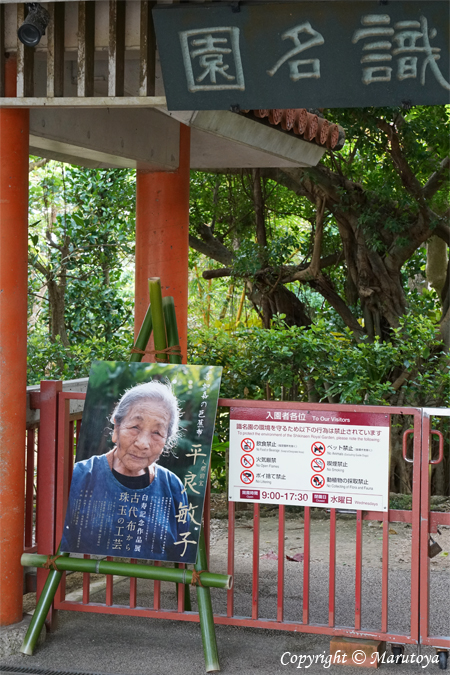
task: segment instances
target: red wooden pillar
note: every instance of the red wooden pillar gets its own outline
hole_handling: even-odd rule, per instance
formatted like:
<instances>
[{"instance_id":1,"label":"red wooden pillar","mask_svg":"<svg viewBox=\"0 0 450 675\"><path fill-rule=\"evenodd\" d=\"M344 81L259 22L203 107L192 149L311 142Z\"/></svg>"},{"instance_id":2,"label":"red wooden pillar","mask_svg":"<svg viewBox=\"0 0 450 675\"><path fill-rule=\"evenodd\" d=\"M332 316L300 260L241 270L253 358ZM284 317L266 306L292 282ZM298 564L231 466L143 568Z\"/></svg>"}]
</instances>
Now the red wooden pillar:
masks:
<instances>
[{"instance_id":1,"label":"red wooden pillar","mask_svg":"<svg viewBox=\"0 0 450 675\"><path fill-rule=\"evenodd\" d=\"M55 542L56 506L56 488L58 421L58 395L62 390L62 381L47 380L49 381L41 381L40 392L40 428L37 469L37 502L36 506L37 518L37 538L38 554L55 554L60 542ZM37 568L37 599L39 599L48 575L48 570ZM46 624L49 631L55 627L56 613L52 605L48 614Z\"/></svg>"},{"instance_id":2,"label":"red wooden pillar","mask_svg":"<svg viewBox=\"0 0 450 675\"><path fill-rule=\"evenodd\" d=\"M24 541L24 491L25 469L26 391L27 325L27 252L29 131L29 111L25 109L0 109L0 371L1 375L0 390L0 625L5 626L22 620L23 569L20 564ZM16 64L11 58L6 61L5 96L16 96Z\"/></svg>"},{"instance_id":3,"label":"red wooden pillar","mask_svg":"<svg viewBox=\"0 0 450 675\"><path fill-rule=\"evenodd\" d=\"M187 344L188 276L188 268L189 192L190 146L190 128L180 124L180 152L179 169L174 173L164 172L146 173L142 171L137 171L136 238L135 315L135 336L139 330L149 303L148 278L160 276L163 296L170 295L174 296L183 361L186 362Z\"/></svg>"}]
</instances>

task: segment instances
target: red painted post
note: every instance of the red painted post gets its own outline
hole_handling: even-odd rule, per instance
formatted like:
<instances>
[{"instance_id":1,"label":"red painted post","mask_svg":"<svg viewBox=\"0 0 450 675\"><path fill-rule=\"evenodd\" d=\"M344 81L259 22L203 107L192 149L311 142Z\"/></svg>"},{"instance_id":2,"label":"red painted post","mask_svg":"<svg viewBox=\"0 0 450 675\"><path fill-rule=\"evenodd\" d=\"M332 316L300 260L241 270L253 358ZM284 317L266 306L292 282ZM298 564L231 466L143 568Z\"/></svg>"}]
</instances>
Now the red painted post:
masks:
<instances>
[{"instance_id":1,"label":"red painted post","mask_svg":"<svg viewBox=\"0 0 450 675\"><path fill-rule=\"evenodd\" d=\"M174 296L183 362L186 362L187 340L188 274L189 186L190 148L190 128L180 124L180 154L179 169L173 173L165 172L147 173L137 170L136 207L136 261L135 284L135 336L136 338L148 307L149 301L148 278L160 276L163 296ZM155 360L144 357L143 361Z\"/></svg>"},{"instance_id":2,"label":"red painted post","mask_svg":"<svg viewBox=\"0 0 450 675\"><path fill-rule=\"evenodd\" d=\"M37 539L38 553L50 555L56 553L55 535L56 495L57 432L58 410L58 392L62 391L62 381L41 381L40 408L40 430L37 469ZM38 569L37 574L37 599L40 596L48 574L48 570ZM53 618L53 610L50 610L47 623L48 627L52 628Z\"/></svg>"},{"instance_id":3,"label":"red painted post","mask_svg":"<svg viewBox=\"0 0 450 675\"><path fill-rule=\"evenodd\" d=\"M25 109L0 109L0 361L1 377L0 400L0 571L0 625L5 626L22 621L23 570L20 564L20 558L23 551L24 533L25 440L26 420L27 264L28 184L29 140L29 111ZM6 62L5 95L11 97L16 96L16 62L10 57Z\"/></svg>"}]
</instances>

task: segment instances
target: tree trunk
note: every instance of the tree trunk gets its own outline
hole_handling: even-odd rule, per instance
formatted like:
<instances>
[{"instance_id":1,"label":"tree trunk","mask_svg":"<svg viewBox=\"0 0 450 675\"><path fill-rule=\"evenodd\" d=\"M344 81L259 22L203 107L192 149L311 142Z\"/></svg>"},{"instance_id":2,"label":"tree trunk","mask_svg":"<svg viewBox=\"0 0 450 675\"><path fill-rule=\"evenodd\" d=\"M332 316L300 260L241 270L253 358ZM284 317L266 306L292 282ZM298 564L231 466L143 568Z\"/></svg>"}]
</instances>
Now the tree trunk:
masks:
<instances>
[{"instance_id":1,"label":"tree trunk","mask_svg":"<svg viewBox=\"0 0 450 675\"><path fill-rule=\"evenodd\" d=\"M66 285L58 285L54 279L49 279L47 284L50 309L50 334L53 341L59 335L63 345L68 348L69 342L67 335L65 323L65 295Z\"/></svg>"},{"instance_id":2,"label":"tree trunk","mask_svg":"<svg viewBox=\"0 0 450 675\"><path fill-rule=\"evenodd\" d=\"M444 241L438 236L432 236L427 243L427 252L426 275L427 282L434 288L439 295L441 294L446 280L448 260L448 256L447 247Z\"/></svg>"}]
</instances>

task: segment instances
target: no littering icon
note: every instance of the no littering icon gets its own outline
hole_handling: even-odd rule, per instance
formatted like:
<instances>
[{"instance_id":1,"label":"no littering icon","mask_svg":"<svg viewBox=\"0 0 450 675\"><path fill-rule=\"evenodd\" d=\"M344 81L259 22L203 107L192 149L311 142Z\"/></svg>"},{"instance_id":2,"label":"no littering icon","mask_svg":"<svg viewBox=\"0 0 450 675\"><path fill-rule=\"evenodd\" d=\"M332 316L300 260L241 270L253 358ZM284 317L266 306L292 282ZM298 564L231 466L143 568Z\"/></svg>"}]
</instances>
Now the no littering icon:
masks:
<instances>
[{"instance_id":1,"label":"no littering icon","mask_svg":"<svg viewBox=\"0 0 450 675\"><path fill-rule=\"evenodd\" d=\"M253 482L254 478L254 476L252 472L248 470L244 470L241 474L240 477L241 481L245 484L249 484Z\"/></svg>"}]
</instances>

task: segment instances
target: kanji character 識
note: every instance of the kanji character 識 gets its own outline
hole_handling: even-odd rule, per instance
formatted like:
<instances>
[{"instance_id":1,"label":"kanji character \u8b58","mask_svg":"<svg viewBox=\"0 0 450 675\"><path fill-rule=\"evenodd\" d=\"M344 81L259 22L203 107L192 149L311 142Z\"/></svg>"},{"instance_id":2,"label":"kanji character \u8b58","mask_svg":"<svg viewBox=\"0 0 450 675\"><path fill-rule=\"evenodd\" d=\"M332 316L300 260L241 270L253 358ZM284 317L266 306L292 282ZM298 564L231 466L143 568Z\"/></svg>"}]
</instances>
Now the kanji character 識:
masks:
<instances>
[{"instance_id":1,"label":"kanji character \u8b58","mask_svg":"<svg viewBox=\"0 0 450 675\"><path fill-rule=\"evenodd\" d=\"M419 21L409 20L397 22L391 27L391 17L386 14L371 14L362 16L361 23L364 27L355 31L352 39L353 45L366 38L375 38L375 41L365 42L363 46L363 52L371 52L362 55L363 73L362 82L367 85L376 82L390 82L394 68L390 65L394 57L398 57L396 62L397 68L396 76L398 80L416 79L418 75L419 55L425 56L420 68L420 84L424 86L426 82L426 73L428 65L438 83L444 88L450 91L450 84L446 81L439 68L437 62L440 58L440 48L431 46L430 40L436 37L437 33L435 28L428 30L428 19L421 15Z\"/></svg>"}]
</instances>

